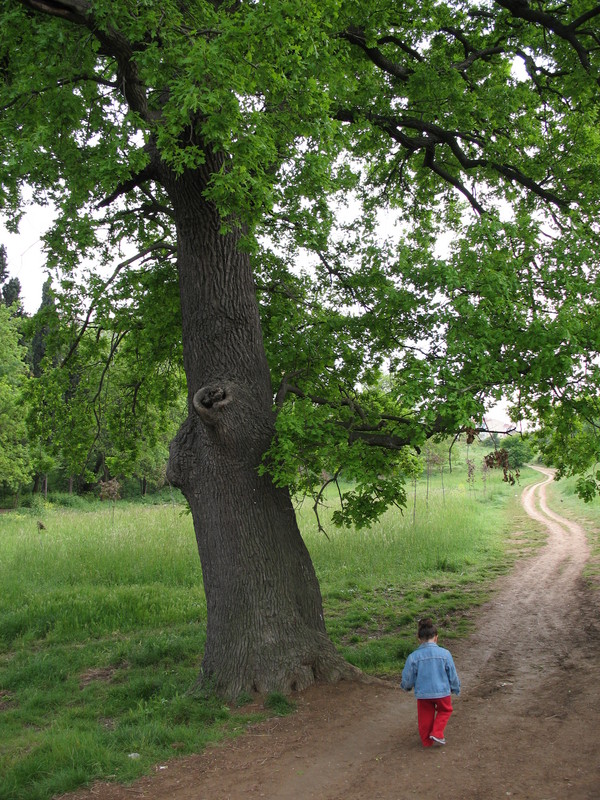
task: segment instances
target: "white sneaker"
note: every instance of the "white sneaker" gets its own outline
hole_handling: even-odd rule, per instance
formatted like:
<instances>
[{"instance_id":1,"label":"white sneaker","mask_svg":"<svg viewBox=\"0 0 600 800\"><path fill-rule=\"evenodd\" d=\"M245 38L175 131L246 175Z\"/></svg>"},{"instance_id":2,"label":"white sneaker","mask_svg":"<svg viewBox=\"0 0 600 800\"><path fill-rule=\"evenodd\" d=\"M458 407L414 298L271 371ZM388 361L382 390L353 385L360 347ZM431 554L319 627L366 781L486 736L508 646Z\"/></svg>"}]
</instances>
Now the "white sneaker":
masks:
<instances>
[{"instance_id":1,"label":"white sneaker","mask_svg":"<svg viewBox=\"0 0 600 800\"><path fill-rule=\"evenodd\" d=\"M441 738L430 735L430 739L435 743L439 745L445 745L446 743L445 738Z\"/></svg>"}]
</instances>

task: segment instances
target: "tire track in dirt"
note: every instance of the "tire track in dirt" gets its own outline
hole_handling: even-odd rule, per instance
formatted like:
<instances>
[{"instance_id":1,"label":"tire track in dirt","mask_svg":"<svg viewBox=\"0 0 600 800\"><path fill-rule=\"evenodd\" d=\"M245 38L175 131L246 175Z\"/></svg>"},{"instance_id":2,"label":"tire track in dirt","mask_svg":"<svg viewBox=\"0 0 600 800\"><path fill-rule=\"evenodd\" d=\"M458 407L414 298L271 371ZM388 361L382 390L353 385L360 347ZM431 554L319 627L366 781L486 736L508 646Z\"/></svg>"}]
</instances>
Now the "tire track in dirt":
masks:
<instances>
[{"instance_id":1,"label":"tire track in dirt","mask_svg":"<svg viewBox=\"0 0 600 800\"><path fill-rule=\"evenodd\" d=\"M581 526L552 512L547 505L546 489L553 479L553 471L537 467L546 480L527 486L523 491L521 500L525 512L545 530L548 541L536 556L520 562L504 590L487 611L481 631L471 638L471 645L478 643L486 662L483 668L480 662L474 666L485 691L493 688L488 685L496 672L498 677L507 676L507 671L522 691L537 683L540 669L566 658L570 644L565 635L574 625L580 613L580 577L589 554L589 550L585 533ZM465 678L475 680L477 676L465 670Z\"/></svg>"},{"instance_id":2,"label":"tire track in dirt","mask_svg":"<svg viewBox=\"0 0 600 800\"><path fill-rule=\"evenodd\" d=\"M244 800L249 797L282 800L491 800L510 797L520 800L598 800L600 796L600 765L596 742L600 703L600 633L597 622L598 602L582 583L581 572L589 552L584 531L579 525L552 512L547 505L546 490L553 473L540 469L545 479L522 491L523 509L547 532L547 542L534 555L520 560L511 574L500 580L494 598L479 611L475 634L451 647L464 688L448 727L446 748L424 750L417 735L415 699L391 687L353 683L314 687L299 695L297 714L255 725L237 740L164 765L152 776L127 787L101 784L69 796L69 800L124 800L133 796L150 800Z\"/></svg>"}]
</instances>

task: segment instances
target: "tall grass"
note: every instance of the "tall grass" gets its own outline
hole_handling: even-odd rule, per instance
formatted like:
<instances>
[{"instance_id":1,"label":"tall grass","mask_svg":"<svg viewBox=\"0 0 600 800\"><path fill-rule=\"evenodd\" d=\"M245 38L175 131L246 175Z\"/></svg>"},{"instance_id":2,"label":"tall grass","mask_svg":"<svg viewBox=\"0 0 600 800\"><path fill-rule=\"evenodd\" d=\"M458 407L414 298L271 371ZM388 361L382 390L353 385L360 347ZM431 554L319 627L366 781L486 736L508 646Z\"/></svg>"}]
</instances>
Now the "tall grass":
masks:
<instances>
[{"instance_id":1,"label":"tall grass","mask_svg":"<svg viewBox=\"0 0 600 800\"><path fill-rule=\"evenodd\" d=\"M244 729L251 715L222 705L218 698L187 693L197 676L205 638L206 609L191 518L174 505L148 507L120 502L115 506L96 504L86 511L39 505L32 510L1 515L0 526L0 800L43 800L98 778L128 781L174 755L198 751L208 742ZM377 674L397 674L413 644L416 617L427 612L436 615L448 637L467 631L469 609L486 598L491 577L507 569L515 555L506 551L515 522L523 529L515 499L519 489L502 483L498 475L473 492L459 473L445 477L444 494L430 482L427 503L424 486L419 485L417 508L390 512L368 531L337 531L322 513L329 539L319 532L311 510L301 505L298 518L321 583L330 636L349 660Z\"/></svg>"},{"instance_id":2,"label":"tall grass","mask_svg":"<svg viewBox=\"0 0 600 800\"><path fill-rule=\"evenodd\" d=\"M151 507L118 503L114 512L107 504L85 514L61 509L45 513L45 530L38 530L36 518L28 514L5 514L2 519L2 548L0 554L0 580L3 590L0 600L0 647L19 639L58 642L84 639L152 627L173 625L183 620L205 621L205 603L201 585L201 571L191 525L182 520L178 510L169 506Z\"/></svg>"},{"instance_id":3,"label":"tall grass","mask_svg":"<svg viewBox=\"0 0 600 800\"><path fill-rule=\"evenodd\" d=\"M43 508L43 529L37 528L38 515L15 512L1 517L0 582L0 727L0 798L42 800L102 776L130 780L164 757L196 750L221 736L230 714L214 697L196 702L185 694L197 674L205 637L206 608L197 553L189 519L181 519L178 508L118 504L115 510L102 504L87 512Z\"/></svg>"}]
</instances>

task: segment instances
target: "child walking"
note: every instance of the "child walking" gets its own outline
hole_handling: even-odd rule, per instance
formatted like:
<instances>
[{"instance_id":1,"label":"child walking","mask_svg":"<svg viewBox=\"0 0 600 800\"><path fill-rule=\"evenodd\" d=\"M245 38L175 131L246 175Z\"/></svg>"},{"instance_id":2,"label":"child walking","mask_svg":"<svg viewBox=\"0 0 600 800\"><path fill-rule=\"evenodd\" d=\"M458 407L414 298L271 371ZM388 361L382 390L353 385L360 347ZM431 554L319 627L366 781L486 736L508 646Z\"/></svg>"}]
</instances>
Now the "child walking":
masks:
<instances>
[{"instance_id":1,"label":"child walking","mask_svg":"<svg viewBox=\"0 0 600 800\"><path fill-rule=\"evenodd\" d=\"M437 645L438 635L437 628L430 617L418 622L418 638L421 644L407 659L402 673L401 688L407 692L414 688L417 701L418 727L423 746L445 745L444 731L449 718L452 713L451 693L460 694L460 683L450 651Z\"/></svg>"}]
</instances>

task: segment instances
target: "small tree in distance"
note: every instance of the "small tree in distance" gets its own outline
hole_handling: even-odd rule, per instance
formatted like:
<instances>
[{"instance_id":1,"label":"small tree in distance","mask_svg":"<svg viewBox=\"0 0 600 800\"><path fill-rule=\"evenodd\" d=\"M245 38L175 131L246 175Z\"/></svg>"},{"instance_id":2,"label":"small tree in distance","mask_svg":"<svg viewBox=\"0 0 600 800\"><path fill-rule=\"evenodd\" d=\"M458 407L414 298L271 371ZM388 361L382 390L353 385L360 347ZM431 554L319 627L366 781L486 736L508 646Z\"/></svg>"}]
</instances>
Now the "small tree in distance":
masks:
<instances>
[{"instance_id":1,"label":"small tree in distance","mask_svg":"<svg viewBox=\"0 0 600 800\"><path fill-rule=\"evenodd\" d=\"M12 307L12 313L18 316L22 316L22 310L19 306L21 287L20 281L15 277L9 278L6 248L4 245L0 245L0 285L1 296L5 306Z\"/></svg>"},{"instance_id":2,"label":"small tree in distance","mask_svg":"<svg viewBox=\"0 0 600 800\"><path fill-rule=\"evenodd\" d=\"M518 436L508 436L503 439L502 446L508 453L509 464L511 468L516 469L523 467L534 458L534 452L528 440Z\"/></svg>"}]
</instances>

